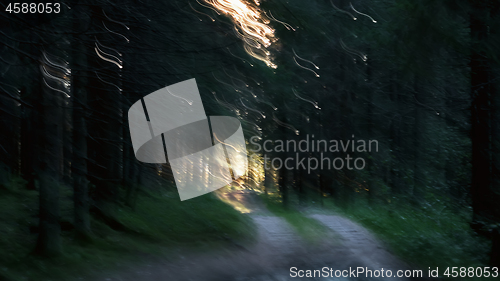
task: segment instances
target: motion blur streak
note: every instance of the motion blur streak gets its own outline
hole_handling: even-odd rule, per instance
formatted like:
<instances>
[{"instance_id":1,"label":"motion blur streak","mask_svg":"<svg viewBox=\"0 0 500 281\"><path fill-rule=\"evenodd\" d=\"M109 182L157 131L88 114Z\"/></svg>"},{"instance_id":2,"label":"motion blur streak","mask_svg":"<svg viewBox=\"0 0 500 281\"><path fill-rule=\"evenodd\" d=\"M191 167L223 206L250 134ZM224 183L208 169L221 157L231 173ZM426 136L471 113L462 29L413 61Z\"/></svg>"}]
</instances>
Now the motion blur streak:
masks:
<instances>
[{"instance_id":1,"label":"motion blur streak","mask_svg":"<svg viewBox=\"0 0 500 281\"><path fill-rule=\"evenodd\" d=\"M104 54L111 56L113 55L111 55L103 52L97 47L95 48L94 48L96 53L100 58L104 60L112 63L116 65L121 69L122 67L120 59L118 62L107 58L102 55L101 56L101 51Z\"/></svg>"},{"instance_id":2,"label":"motion blur streak","mask_svg":"<svg viewBox=\"0 0 500 281\"><path fill-rule=\"evenodd\" d=\"M312 62L312 61L304 59L305 58L302 58L296 54L295 50L292 48L292 50L295 56L298 58L311 64L317 69L320 69L317 65Z\"/></svg>"},{"instance_id":3,"label":"motion blur streak","mask_svg":"<svg viewBox=\"0 0 500 281\"><path fill-rule=\"evenodd\" d=\"M63 59L57 57L53 55L49 55L44 51L42 53L42 57L40 67L41 73L44 77L42 79L46 87L54 91L64 94L68 98L72 97L69 94L71 86L70 79L71 70L68 63ZM48 58L52 56L52 59Z\"/></svg>"},{"instance_id":4,"label":"motion blur streak","mask_svg":"<svg viewBox=\"0 0 500 281\"><path fill-rule=\"evenodd\" d=\"M362 60L366 62L368 58L367 55L364 54L359 51L353 50L355 49L348 48L345 44L341 38L340 40L341 46L344 50L353 55L359 56Z\"/></svg>"},{"instance_id":5,"label":"motion blur streak","mask_svg":"<svg viewBox=\"0 0 500 281\"><path fill-rule=\"evenodd\" d=\"M296 135L299 135L300 131L298 130L293 126L289 124L283 122L276 118L275 114L273 112L273 120L279 125L287 128L295 132Z\"/></svg>"},{"instance_id":6,"label":"motion blur streak","mask_svg":"<svg viewBox=\"0 0 500 281\"><path fill-rule=\"evenodd\" d=\"M331 5L337 10L350 16L351 16L353 20L357 20L357 18L353 15L347 11L343 10L339 8L334 4L332 0L330 0Z\"/></svg>"},{"instance_id":7,"label":"motion blur streak","mask_svg":"<svg viewBox=\"0 0 500 281\"><path fill-rule=\"evenodd\" d=\"M350 7L357 13L361 15L365 16L371 19L373 23L377 23L377 21L375 20L370 16L366 14L362 13L358 11L353 7L352 3L350 3Z\"/></svg>"},{"instance_id":8,"label":"motion blur streak","mask_svg":"<svg viewBox=\"0 0 500 281\"><path fill-rule=\"evenodd\" d=\"M298 66L302 68L310 71L314 73L316 77L320 77L320 75L318 74L313 70L309 68L303 66L299 64L295 58L294 56L293 59Z\"/></svg>"},{"instance_id":9,"label":"motion blur streak","mask_svg":"<svg viewBox=\"0 0 500 281\"><path fill-rule=\"evenodd\" d=\"M291 30L295 31L295 29L289 24L285 22L279 20L274 17L271 11L269 11L270 18L275 21L282 24L283 26L289 30ZM266 14L267 16L267 13Z\"/></svg>"},{"instance_id":10,"label":"motion blur streak","mask_svg":"<svg viewBox=\"0 0 500 281\"><path fill-rule=\"evenodd\" d=\"M255 109L249 107L244 104L242 98L240 98L240 101L244 107L250 110L259 114L264 118L266 118L266 116L261 112Z\"/></svg>"},{"instance_id":11,"label":"motion blur streak","mask_svg":"<svg viewBox=\"0 0 500 281\"><path fill-rule=\"evenodd\" d=\"M300 99L310 103L316 108L321 110L322 109L318 106L317 102L314 102L304 98L298 95L299 94L295 91L296 90L292 88L292 91L296 97L297 96Z\"/></svg>"},{"instance_id":12,"label":"motion blur streak","mask_svg":"<svg viewBox=\"0 0 500 281\"><path fill-rule=\"evenodd\" d=\"M270 52L266 49L276 40L274 36L274 30L269 26L270 20L263 16L259 8L240 0L204 0L204 2L215 8L218 11L231 17L235 25L237 35L242 38L245 43L244 47L247 53L253 57L264 62L268 66L272 68L277 68L277 65L272 62L270 56ZM258 6L259 2L255 1L256 5Z\"/></svg>"}]
</instances>

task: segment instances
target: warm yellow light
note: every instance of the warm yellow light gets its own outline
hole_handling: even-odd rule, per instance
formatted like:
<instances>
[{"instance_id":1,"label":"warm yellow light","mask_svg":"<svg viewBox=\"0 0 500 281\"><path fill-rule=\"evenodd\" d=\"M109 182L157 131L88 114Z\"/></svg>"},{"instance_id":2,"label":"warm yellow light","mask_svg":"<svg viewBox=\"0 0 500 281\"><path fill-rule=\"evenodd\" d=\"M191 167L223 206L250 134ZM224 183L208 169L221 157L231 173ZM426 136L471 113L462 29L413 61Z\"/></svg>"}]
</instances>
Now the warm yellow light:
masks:
<instances>
[{"instance_id":1,"label":"warm yellow light","mask_svg":"<svg viewBox=\"0 0 500 281\"><path fill-rule=\"evenodd\" d=\"M271 62L270 53L267 49L275 40L274 35L274 29L267 25L270 21L264 16L263 16L258 8L251 5L240 0L203 0L208 4L215 8L220 12L231 16L235 24L237 34L245 43L245 51L253 57L266 63L269 67L276 68L277 66ZM260 5L258 1L255 1L256 5Z\"/></svg>"}]
</instances>

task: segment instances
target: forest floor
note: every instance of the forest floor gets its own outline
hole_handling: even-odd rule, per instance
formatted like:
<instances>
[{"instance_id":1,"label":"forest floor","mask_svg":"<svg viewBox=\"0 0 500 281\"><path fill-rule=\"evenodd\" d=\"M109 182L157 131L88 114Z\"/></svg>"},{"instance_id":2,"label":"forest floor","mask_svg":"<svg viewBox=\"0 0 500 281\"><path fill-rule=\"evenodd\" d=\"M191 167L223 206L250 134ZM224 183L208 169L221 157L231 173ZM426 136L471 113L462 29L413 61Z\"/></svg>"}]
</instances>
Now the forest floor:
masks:
<instances>
[{"instance_id":1,"label":"forest floor","mask_svg":"<svg viewBox=\"0 0 500 281\"><path fill-rule=\"evenodd\" d=\"M328 229L326 233L322 233L320 241L311 241L298 234L295 228L283 218L274 214L268 210L256 194L249 191L236 191L220 195L222 199L244 213L251 217L257 227L258 237L254 243L247 245L232 241L232 247L225 248L215 252L197 253L183 253L179 252L176 259L148 261L143 264L134 264L123 270L114 271L87 278L82 278L78 280L113 281L170 281L183 280L244 281L257 280L261 281L282 280L293 280L291 268L296 267L294 271L303 270L322 270L325 266L334 270L356 270L359 266L372 270L391 269L395 276L396 271L409 269L408 265L394 257L381 242L376 239L369 231L350 220L338 215L309 212L305 214L308 218L316 220L322 224ZM317 275L305 280L371 280L363 274L356 278L352 276L348 277L322 277ZM390 280L411 280L393 276ZM390 278L372 278L379 280L385 280ZM424 270L424 276L428 275Z\"/></svg>"}]
</instances>

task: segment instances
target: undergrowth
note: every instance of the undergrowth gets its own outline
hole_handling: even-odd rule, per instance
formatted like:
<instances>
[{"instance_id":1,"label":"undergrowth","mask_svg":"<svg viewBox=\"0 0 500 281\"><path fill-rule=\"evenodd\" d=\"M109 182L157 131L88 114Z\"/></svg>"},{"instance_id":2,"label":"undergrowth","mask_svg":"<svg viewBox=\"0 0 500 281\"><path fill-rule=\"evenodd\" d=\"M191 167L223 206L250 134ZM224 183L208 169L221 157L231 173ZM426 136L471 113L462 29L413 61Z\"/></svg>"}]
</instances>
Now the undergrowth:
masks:
<instances>
[{"instance_id":1,"label":"undergrowth","mask_svg":"<svg viewBox=\"0 0 500 281\"><path fill-rule=\"evenodd\" d=\"M468 220L459 212L440 207L436 209L430 205L417 207L402 203L378 204L374 205L364 204L357 204L353 207L347 208L340 208L330 200L325 200L325 208L332 210L358 222L375 233L402 259L418 267L426 269L439 267L441 275L447 267L468 267L487 266L488 260L488 252L491 246L488 240L478 235L470 228Z\"/></svg>"},{"instance_id":2,"label":"undergrowth","mask_svg":"<svg viewBox=\"0 0 500 281\"><path fill-rule=\"evenodd\" d=\"M301 236L307 241L311 243L321 243L322 239L331 234L327 227L320 223L316 220L308 217L302 212L292 206L285 207L282 203L281 198L275 194L261 194L260 197L269 211L276 216L284 218L297 232Z\"/></svg>"},{"instance_id":3,"label":"undergrowth","mask_svg":"<svg viewBox=\"0 0 500 281\"><path fill-rule=\"evenodd\" d=\"M139 195L134 209L113 203L110 209L113 218L124 226L124 230L115 230L100 219L92 216L92 240L85 243L75 240L72 226L72 189L67 187L60 187L61 214L63 254L58 257L47 259L31 254L37 239L38 211L38 192L34 190L27 190L24 181L14 177L9 184L0 188L0 247L2 251L0 258L0 280L67 280L94 274L117 267L162 257L166 259L174 257L176 252L188 250L197 252L216 249L226 245L228 240L251 240L254 235L251 221L211 194L209 194L181 202L178 197L175 188L157 193L143 191Z\"/></svg>"}]
</instances>

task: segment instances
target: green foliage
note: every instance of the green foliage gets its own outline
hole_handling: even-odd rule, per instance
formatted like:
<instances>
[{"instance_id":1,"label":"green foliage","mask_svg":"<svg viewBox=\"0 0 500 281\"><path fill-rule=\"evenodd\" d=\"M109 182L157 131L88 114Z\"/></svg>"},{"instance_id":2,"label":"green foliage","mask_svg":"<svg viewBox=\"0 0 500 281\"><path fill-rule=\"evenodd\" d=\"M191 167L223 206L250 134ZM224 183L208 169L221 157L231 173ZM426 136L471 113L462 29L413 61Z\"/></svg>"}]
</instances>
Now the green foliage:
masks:
<instances>
[{"instance_id":1,"label":"green foliage","mask_svg":"<svg viewBox=\"0 0 500 281\"><path fill-rule=\"evenodd\" d=\"M471 215L464 209L460 212L451 211L447 208L429 205L418 209L398 202L392 202L388 204L380 204L370 207L361 203L347 210L341 209L331 204L327 206L356 221L375 232L383 241L387 242L394 251L405 260L424 268L438 266L444 268L450 266L485 266L488 261L488 252L489 242L485 239L476 235L469 226L468 221L464 216Z\"/></svg>"},{"instance_id":2,"label":"green foliage","mask_svg":"<svg viewBox=\"0 0 500 281\"><path fill-rule=\"evenodd\" d=\"M187 246L199 246L200 243L216 240L226 237L239 237L250 239L252 232L248 232L248 226L252 224L249 219L240 215L230 206L221 202L213 194L209 194L191 199L186 201L180 201L177 196L177 190L159 195L148 194L150 195L139 198L135 211L125 208L117 208L117 218L125 225L138 234L162 241L169 240L176 243L181 243Z\"/></svg>"},{"instance_id":3,"label":"green foliage","mask_svg":"<svg viewBox=\"0 0 500 281\"><path fill-rule=\"evenodd\" d=\"M252 241L254 234L251 221L210 194L187 201L181 202L173 191L161 194L143 194L139 196L135 210L117 205L112 207L112 217L124 227L118 231L93 216L92 223L93 236L91 242L83 243L74 239L71 224L71 197L67 188L62 188L61 220L63 227L63 240L64 252L62 256L50 259L43 259L31 254L36 240L37 212L37 191L26 190L22 180L15 178L5 188L0 190L0 212L4 214L0 220L0 247L3 253L0 257L0 276L10 280L65 280L86 274L99 272L110 268L124 266L129 263L141 263L144 257L151 259L170 256L179 248L195 251L209 250L225 245L228 239Z\"/></svg>"},{"instance_id":4,"label":"green foliage","mask_svg":"<svg viewBox=\"0 0 500 281\"><path fill-rule=\"evenodd\" d=\"M320 243L326 236L330 232L327 227L320 223L316 220L308 217L302 212L296 209L292 208L285 208L281 202L279 197L275 195L266 195L262 194L260 197L264 202L267 209L272 213L277 216L284 218L288 223L294 227L298 234L302 236L305 240L311 243Z\"/></svg>"}]
</instances>

